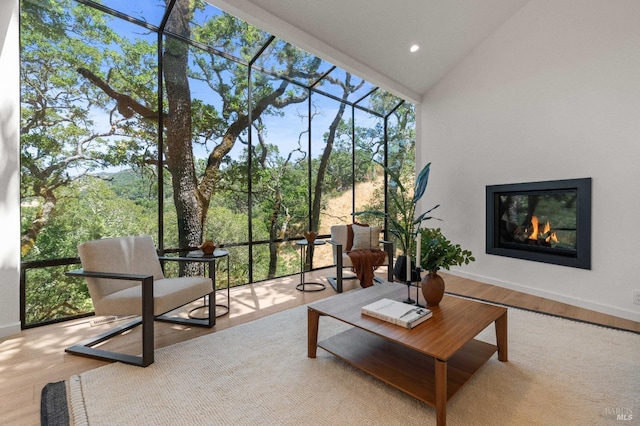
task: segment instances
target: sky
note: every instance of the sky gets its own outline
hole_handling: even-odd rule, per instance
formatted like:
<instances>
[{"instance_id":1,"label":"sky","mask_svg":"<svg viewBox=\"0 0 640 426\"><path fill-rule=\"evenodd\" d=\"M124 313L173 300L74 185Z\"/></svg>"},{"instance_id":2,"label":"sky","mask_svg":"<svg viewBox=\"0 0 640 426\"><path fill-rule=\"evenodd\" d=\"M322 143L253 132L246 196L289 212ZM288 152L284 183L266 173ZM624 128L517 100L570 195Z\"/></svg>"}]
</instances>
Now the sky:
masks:
<instances>
[{"instance_id":1,"label":"sky","mask_svg":"<svg viewBox=\"0 0 640 426\"><path fill-rule=\"evenodd\" d=\"M285 156L291 151L298 148L300 133L307 130L307 120L299 117L308 115L308 102L291 105L284 110L284 117L263 115L262 119L267 129L265 142L278 146L281 155ZM320 94L314 94L312 98L314 107L314 114L312 126L312 154L314 158L320 155L324 146L323 136L334 117L339 103ZM104 5L155 25L158 25L162 18L165 6L164 0L148 0L140 2L117 0L104 0ZM113 18L110 23L121 36L128 36L131 40L140 39L153 43L158 39L154 33L142 27L118 18ZM192 99L201 99L204 103L213 105L218 111L223 107L220 97L203 82L191 78L190 89ZM202 25L208 19L222 13L219 9L207 4L204 11L198 12L194 19L195 25ZM95 111L93 118L96 123L97 131L110 125L107 113ZM356 125L367 126L367 122L376 124L369 114L356 109ZM194 152L198 158L205 158L214 146L210 142L207 147L194 143ZM359 91L350 95L349 100L354 101L371 91L373 86L366 82ZM231 158L238 159L247 146L238 141L230 153ZM337 85L325 84L321 88L334 95L339 95ZM345 71L336 67L331 73L333 77L344 79ZM277 66L274 60L267 57L260 65L267 67ZM351 109L347 108L343 118L348 121L351 117ZM329 71L331 64L324 62L319 69ZM303 136L303 150L307 150L308 135ZM262 45L264 39L256 40L256 46ZM284 42L276 40L279 46L283 46ZM109 46L117 50L120 46ZM107 75L109 70L105 69L103 74ZM270 35L263 33L265 38ZM191 61L195 56L191 55ZM368 105L365 100L364 105Z\"/></svg>"}]
</instances>

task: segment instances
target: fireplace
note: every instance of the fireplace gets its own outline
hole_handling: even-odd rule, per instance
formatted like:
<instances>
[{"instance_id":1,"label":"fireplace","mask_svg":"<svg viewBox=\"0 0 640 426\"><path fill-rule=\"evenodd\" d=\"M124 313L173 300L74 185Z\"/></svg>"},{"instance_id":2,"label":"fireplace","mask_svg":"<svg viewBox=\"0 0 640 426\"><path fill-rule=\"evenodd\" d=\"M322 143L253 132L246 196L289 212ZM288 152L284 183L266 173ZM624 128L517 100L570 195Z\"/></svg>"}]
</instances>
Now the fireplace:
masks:
<instances>
[{"instance_id":1,"label":"fireplace","mask_svg":"<svg viewBox=\"0 0 640 426\"><path fill-rule=\"evenodd\" d=\"M486 186L486 253L491 254L586 269L591 269L591 178L575 179Z\"/></svg>"}]
</instances>

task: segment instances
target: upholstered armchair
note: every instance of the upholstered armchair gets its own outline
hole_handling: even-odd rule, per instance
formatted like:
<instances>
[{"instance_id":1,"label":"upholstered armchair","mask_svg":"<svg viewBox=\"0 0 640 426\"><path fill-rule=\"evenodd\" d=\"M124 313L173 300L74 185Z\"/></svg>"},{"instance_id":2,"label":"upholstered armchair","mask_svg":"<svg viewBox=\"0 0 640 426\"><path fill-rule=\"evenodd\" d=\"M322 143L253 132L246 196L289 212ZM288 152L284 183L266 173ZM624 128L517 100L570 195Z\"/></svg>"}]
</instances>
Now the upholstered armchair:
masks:
<instances>
[{"instance_id":1,"label":"upholstered armchair","mask_svg":"<svg viewBox=\"0 0 640 426\"><path fill-rule=\"evenodd\" d=\"M353 263L348 254L349 251L363 249L383 249L387 256L382 264L388 266L388 272L387 281L393 281L393 267L392 263L393 255L393 243L389 241L380 240L381 227L377 226L367 227L360 226L352 228L353 235L350 239L349 225L335 225L331 227L331 239L329 242L332 246L333 254L333 258L336 265L336 276L326 278L338 293L342 293L343 289L343 280L352 279L357 279L356 275L349 275L345 276L343 273L343 268L353 268ZM374 281L379 282L383 281L375 276Z\"/></svg>"},{"instance_id":2,"label":"upholstered armchair","mask_svg":"<svg viewBox=\"0 0 640 426\"><path fill-rule=\"evenodd\" d=\"M66 272L70 276L85 277L96 315L140 316L133 321L116 328L92 339L86 340L66 349L68 353L106 360L111 360L145 367L154 362L154 320L166 321L187 325L210 327L215 326L215 314L213 309L209 309L208 319L194 319L178 317L169 317L164 314L205 296L209 296L210 306L215 297L212 279L205 277L189 277L165 278L152 238L148 236L131 236L133 237L111 238L86 242L79 245L78 250L83 269ZM113 352L92 347L139 325L142 325L142 356L136 356ZM161 258L166 261L172 258Z\"/></svg>"}]
</instances>

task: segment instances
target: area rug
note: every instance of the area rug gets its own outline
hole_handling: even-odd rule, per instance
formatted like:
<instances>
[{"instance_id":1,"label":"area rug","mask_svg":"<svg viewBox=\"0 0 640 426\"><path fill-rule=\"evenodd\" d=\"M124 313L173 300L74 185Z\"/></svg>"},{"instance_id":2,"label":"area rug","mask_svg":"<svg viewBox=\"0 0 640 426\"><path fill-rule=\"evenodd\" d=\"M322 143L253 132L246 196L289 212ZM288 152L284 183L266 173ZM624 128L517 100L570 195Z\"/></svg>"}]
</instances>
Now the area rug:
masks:
<instances>
[{"instance_id":1,"label":"area rug","mask_svg":"<svg viewBox=\"0 0 640 426\"><path fill-rule=\"evenodd\" d=\"M416 425L435 424L435 409L347 365L320 348L316 359L307 358L307 332L306 307L302 306L242 325L158 350L155 363L145 369L116 363L71 377L67 384L72 425L88 425ZM640 335L510 308L508 313L509 362L501 363L495 354L447 404L447 422L451 425L575 425L638 424L640 417ZM326 317L320 317L320 340L343 330L348 326ZM488 327L478 339L495 343L494 327Z\"/></svg>"}]
</instances>

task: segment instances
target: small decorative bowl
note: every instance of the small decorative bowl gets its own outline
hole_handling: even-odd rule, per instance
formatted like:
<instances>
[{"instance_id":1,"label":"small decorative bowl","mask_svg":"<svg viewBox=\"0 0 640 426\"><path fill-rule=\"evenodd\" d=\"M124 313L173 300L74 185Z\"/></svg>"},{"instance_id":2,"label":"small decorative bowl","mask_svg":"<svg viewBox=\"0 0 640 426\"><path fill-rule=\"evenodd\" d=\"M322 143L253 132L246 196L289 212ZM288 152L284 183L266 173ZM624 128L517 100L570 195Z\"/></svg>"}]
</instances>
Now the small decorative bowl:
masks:
<instances>
[{"instance_id":1,"label":"small decorative bowl","mask_svg":"<svg viewBox=\"0 0 640 426\"><path fill-rule=\"evenodd\" d=\"M312 231L308 232L303 232L303 234L306 239L308 244L313 244L318 234L315 232Z\"/></svg>"},{"instance_id":2,"label":"small decorative bowl","mask_svg":"<svg viewBox=\"0 0 640 426\"><path fill-rule=\"evenodd\" d=\"M205 255L212 255L216 248L216 244L212 241L208 240L204 242L203 242L200 248Z\"/></svg>"}]
</instances>

